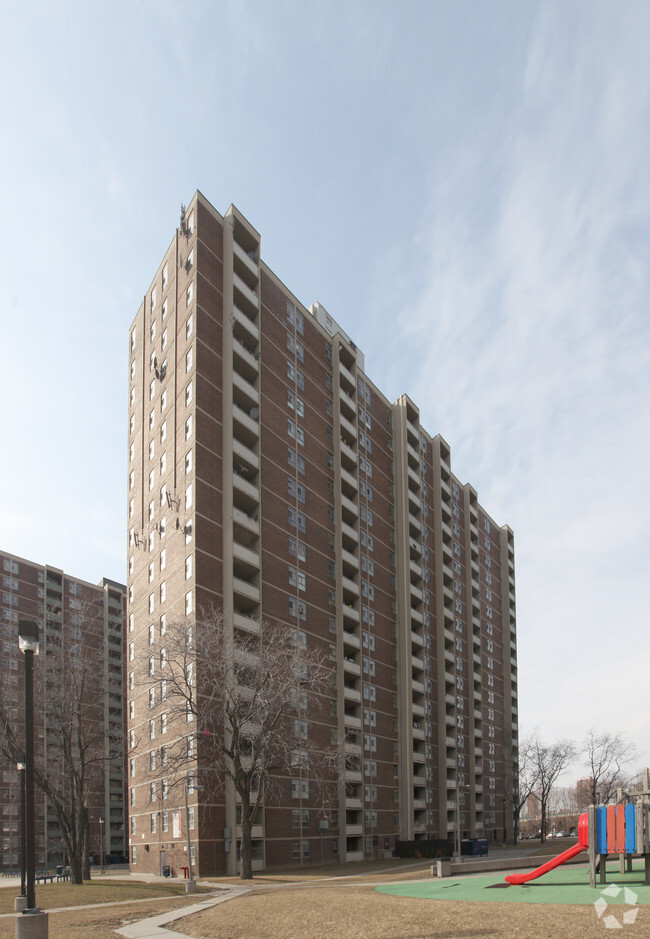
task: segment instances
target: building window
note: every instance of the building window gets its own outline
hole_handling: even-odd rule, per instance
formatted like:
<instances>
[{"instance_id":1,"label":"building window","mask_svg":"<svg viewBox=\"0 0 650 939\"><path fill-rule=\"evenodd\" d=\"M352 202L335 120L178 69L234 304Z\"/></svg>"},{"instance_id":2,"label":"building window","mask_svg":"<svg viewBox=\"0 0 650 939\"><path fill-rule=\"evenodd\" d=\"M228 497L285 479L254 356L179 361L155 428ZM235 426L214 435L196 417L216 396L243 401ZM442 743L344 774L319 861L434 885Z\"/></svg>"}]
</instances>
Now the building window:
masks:
<instances>
[{"instance_id":1,"label":"building window","mask_svg":"<svg viewBox=\"0 0 650 939\"><path fill-rule=\"evenodd\" d=\"M301 798L305 799L309 799L309 780L305 779L292 779L292 797L297 799Z\"/></svg>"},{"instance_id":2,"label":"building window","mask_svg":"<svg viewBox=\"0 0 650 939\"><path fill-rule=\"evenodd\" d=\"M187 580L191 578L192 574L192 557L191 555L185 558L185 579Z\"/></svg>"},{"instance_id":3,"label":"building window","mask_svg":"<svg viewBox=\"0 0 650 939\"><path fill-rule=\"evenodd\" d=\"M190 314L186 321L186 339L190 338L193 332L193 314Z\"/></svg>"},{"instance_id":4,"label":"building window","mask_svg":"<svg viewBox=\"0 0 650 939\"><path fill-rule=\"evenodd\" d=\"M185 614L188 615L192 613L192 591L188 591L185 596Z\"/></svg>"}]
</instances>

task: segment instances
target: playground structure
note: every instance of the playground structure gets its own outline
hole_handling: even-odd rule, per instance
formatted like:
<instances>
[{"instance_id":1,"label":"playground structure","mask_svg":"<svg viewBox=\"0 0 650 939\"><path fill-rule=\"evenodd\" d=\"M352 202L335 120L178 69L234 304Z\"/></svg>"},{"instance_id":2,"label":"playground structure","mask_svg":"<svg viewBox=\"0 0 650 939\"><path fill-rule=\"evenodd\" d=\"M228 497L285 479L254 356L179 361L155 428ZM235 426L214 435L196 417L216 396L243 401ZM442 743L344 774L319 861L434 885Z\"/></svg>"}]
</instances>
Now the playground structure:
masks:
<instances>
[{"instance_id":1,"label":"playground structure","mask_svg":"<svg viewBox=\"0 0 650 939\"><path fill-rule=\"evenodd\" d=\"M505 878L507 883L514 885L525 884L542 876L551 870L565 863L583 851L588 850L590 877L590 887L595 888L597 872L601 884L606 882L606 862L609 856L618 856L620 863L620 872L624 874L626 865L629 872L632 868L632 855L642 855L645 862L645 883L650 884L650 804L640 801L636 804L624 803L598 806L591 805L579 818L577 843L532 871L509 875Z\"/></svg>"}]
</instances>

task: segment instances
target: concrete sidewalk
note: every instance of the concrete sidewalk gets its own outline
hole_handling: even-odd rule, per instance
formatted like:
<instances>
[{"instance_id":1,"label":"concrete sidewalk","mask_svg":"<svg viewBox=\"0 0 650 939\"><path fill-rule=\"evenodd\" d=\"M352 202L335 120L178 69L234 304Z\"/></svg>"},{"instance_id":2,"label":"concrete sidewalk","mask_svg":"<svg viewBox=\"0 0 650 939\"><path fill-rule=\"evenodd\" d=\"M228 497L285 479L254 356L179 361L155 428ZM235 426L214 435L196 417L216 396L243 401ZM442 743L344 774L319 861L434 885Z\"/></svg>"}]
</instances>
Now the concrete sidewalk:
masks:
<instances>
[{"instance_id":1,"label":"concrete sidewalk","mask_svg":"<svg viewBox=\"0 0 650 939\"><path fill-rule=\"evenodd\" d=\"M207 909L249 892L250 887L222 887L218 896L209 898L178 910L144 919L116 931L117 934L132 939L188 939L187 935L165 928L167 924Z\"/></svg>"}]
</instances>

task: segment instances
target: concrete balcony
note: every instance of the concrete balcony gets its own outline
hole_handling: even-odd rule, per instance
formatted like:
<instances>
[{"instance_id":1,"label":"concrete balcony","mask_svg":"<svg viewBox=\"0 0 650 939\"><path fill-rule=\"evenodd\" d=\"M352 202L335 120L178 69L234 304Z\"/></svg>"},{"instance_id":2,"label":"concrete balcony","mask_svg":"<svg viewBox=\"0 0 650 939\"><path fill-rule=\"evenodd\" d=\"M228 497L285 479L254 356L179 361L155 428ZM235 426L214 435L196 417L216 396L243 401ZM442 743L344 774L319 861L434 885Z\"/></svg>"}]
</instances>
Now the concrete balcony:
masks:
<instances>
[{"instance_id":1,"label":"concrete balcony","mask_svg":"<svg viewBox=\"0 0 650 939\"><path fill-rule=\"evenodd\" d=\"M359 690L345 686L344 687L344 696L345 700L355 703L361 703L361 693Z\"/></svg>"},{"instance_id":2,"label":"concrete balcony","mask_svg":"<svg viewBox=\"0 0 650 939\"><path fill-rule=\"evenodd\" d=\"M345 858L346 862L354 863L355 862L361 862L364 860L364 856L363 851L347 851L345 854Z\"/></svg>"},{"instance_id":3,"label":"concrete balcony","mask_svg":"<svg viewBox=\"0 0 650 939\"><path fill-rule=\"evenodd\" d=\"M341 456L341 460L346 462L348 466L356 467L357 461L357 455L353 449L341 439L340 441L339 448Z\"/></svg>"},{"instance_id":4,"label":"concrete balcony","mask_svg":"<svg viewBox=\"0 0 650 939\"><path fill-rule=\"evenodd\" d=\"M234 560L240 562L244 567L248 567L255 570L259 570L260 564L260 557L259 553L244 546L235 541L232 547Z\"/></svg>"},{"instance_id":5,"label":"concrete balcony","mask_svg":"<svg viewBox=\"0 0 650 939\"><path fill-rule=\"evenodd\" d=\"M244 249L237 241L233 240L233 254L237 261L238 267L243 267L248 273L248 281L252 286L259 276L259 265Z\"/></svg>"},{"instance_id":6,"label":"concrete balcony","mask_svg":"<svg viewBox=\"0 0 650 939\"><path fill-rule=\"evenodd\" d=\"M359 565L359 560L354 554L344 549L342 551L342 560L344 571L346 567L351 568L355 571L358 571Z\"/></svg>"},{"instance_id":7,"label":"concrete balcony","mask_svg":"<svg viewBox=\"0 0 650 939\"><path fill-rule=\"evenodd\" d=\"M261 629L259 620L244 616L238 613L233 613L233 624L235 628L259 636Z\"/></svg>"},{"instance_id":8,"label":"concrete balcony","mask_svg":"<svg viewBox=\"0 0 650 939\"><path fill-rule=\"evenodd\" d=\"M240 375L237 371L233 371L233 399L245 410L255 407L259 407L260 396L258 391L247 379Z\"/></svg>"},{"instance_id":9,"label":"concrete balcony","mask_svg":"<svg viewBox=\"0 0 650 939\"><path fill-rule=\"evenodd\" d=\"M251 289L237 273L233 272L233 285L235 302L245 310L257 311L259 308L259 303L257 293Z\"/></svg>"},{"instance_id":10,"label":"concrete balcony","mask_svg":"<svg viewBox=\"0 0 650 939\"><path fill-rule=\"evenodd\" d=\"M255 603L259 603L260 597L260 591L258 587L237 577L233 577L233 590L234 594L255 602Z\"/></svg>"},{"instance_id":11,"label":"concrete balcony","mask_svg":"<svg viewBox=\"0 0 650 939\"><path fill-rule=\"evenodd\" d=\"M259 490L257 486L249 482L239 474L233 472L233 488L241 493L255 503L259 503Z\"/></svg>"},{"instance_id":12,"label":"concrete balcony","mask_svg":"<svg viewBox=\"0 0 650 939\"><path fill-rule=\"evenodd\" d=\"M357 430L353 423L346 418L342 413L339 417L341 436L350 440L357 440Z\"/></svg>"},{"instance_id":13,"label":"concrete balcony","mask_svg":"<svg viewBox=\"0 0 650 939\"><path fill-rule=\"evenodd\" d=\"M353 421L356 415L356 406L354 398L341 387L339 389L339 396L340 410L346 412Z\"/></svg>"},{"instance_id":14,"label":"concrete balcony","mask_svg":"<svg viewBox=\"0 0 650 939\"><path fill-rule=\"evenodd\" d=\"M412 667L420 671L424 672L424 660L412 654L411 661Z\"/></svg>"},{"instance_id":15,"label":"concrete balcony","mask_svg":"<svg viewBox=\"0 0 650 939\"><path fill-rule=\"evenodd\" d=\"M260 527L258 518L247 514L243 511L237 508L233 508L233 522L238 525L254 534L259 535Z\"/></svg>"},{"instance_id":16,"label":"concrete balcony","mask_svg":"<svg viewBox=\"0 0 650 939\"><path fill-rule=\"evenodd\" d=\"M354 376L339 359L339 367L340 385L344 388L351 388L353 393L356 389L356 384Z\"/></svg>"},{"instance_id":17,"label":"concrete balcony","mask_svg":"<svg viewBox=\"0 0 650 939\"><path fill-rule=\"evenodd\" d=\"M359 535L351 526L344 522L341 522L341 531L343 539L347 539L348 542L352 542L358 544L359 539Z\"/></svg>"},{"instance_id":18,"label":"concrete balcony","mask_svg":"<svg viewBox=\"0 0 650 939\"><path fill-rule=\"evenodd\" d=\"M342 485L346 485L356 493L358 489L358 485L356 477L351 473L341 467L340 472Z\"/></svg>"},{"instance_id":19,"label":"concrete balcony","mask_svg":"<svg viewBox=\"0 0 650 939\"><path fill-rule=\"evenodd\" d=\"M352 675L359 676L361 675L361 669L360 665L353 660L344 657L343 666L345 672Z\"/></svg>"},{"instance_id":20,"label":"concrete balcony","mask_svg":"<svg viewBox=\"0 0 650 939\"><path fill-rule=\"evenodd\" d=\"M415 447L410 443L407 442L407 449L408 465L417 468L419 467L420 459L419 454Z\"/></svg>"},{"instance_id":21,"label":"concrete balcony","mask_svg":"<svg viewBox=\"0 0 650 939\"><path fill-rule=\"evenodd\" d=\"M362 724L361 719L356 717L352 715L344 714L344 726L347 728L360 730ZM347 771L346 773L346 779L347 777Z\"/></svg>"},{"instance_id":22,"label":"concrete balcony","mask_svg":"<svg viewBox=\"0 0 650 939\"><path fill-rule=\"evenodd\" d=\"M243 443L235 438L233 441L233 453L235 462L248 469L249 473L256 473L259 469L260 462L257 454ZM244 477L247 474L243 473Z\"/></svg>"},{"instance_id":23,"label":"concrete balcony","mask_svg":"<svg viewBox=\"0 0 650 939\"><path fill-rule=\"evenodd\" d=\"M363 808L363 804L361 798L346 797L345 801L345 805L346 809L353 810L359 810Z\"/></svg>"},{"instance_id":24,"label":"concrete balcony","mask_svg":"<svg viewBox=\"0 0 650 939\"><path fill-rule=\"evenodd\" d=\"M360 622L360 616L359 611L352 606L353 605L344 604L342 609L343 617L344 621L357 624Z\"/></svg>"},{"instance_id":25,"label":"concrete balcony","mask_svg":"<svg viewBox=\"0 0 650 939\"><path fill-rule=\"evenodd\" d=\"M233 319L234 333L237 338L254 348L259 344L259 330L254 321L234 304L232 313Z\"/></svg>"},{"instance_id":26,"label":"concrete balcony","mask_svg":"<svg viewBox=\"0 0 650 939\"><path fill-rule=\"evenodd\" d=\"M358 649L360 649L360 640L359 636L352 632L350 632L344 629L343 632L343 640L345 645Z\"/></svg>"},{"instance_id":27,"label":"concrete balcony","mask_svg":"<svg viewBox=\"0 0 650 939\"><path fill-rule=\"evenodd\" d=\"M232 410L233 422L233 433L236 438L240 436L237 428L237 424L247 432L243 435L244 439L255 440L259 438L259 422L255 417L251 417L250 412L243 409L235 405ZM256 409L250 408L254 411Z\"/></svg>"},{"instance_id":28,"label":"concrete balcony","mask_svg":"<svg viewBox=\"0 0 650 939\"><path fill-rule=\"evenodd\" d=\"M345 600L346 595L351 595L357 597L359 596L359 587L354 581L344 575L342 578L342 585L344 597Z\"/></svg>"}]
</instances>

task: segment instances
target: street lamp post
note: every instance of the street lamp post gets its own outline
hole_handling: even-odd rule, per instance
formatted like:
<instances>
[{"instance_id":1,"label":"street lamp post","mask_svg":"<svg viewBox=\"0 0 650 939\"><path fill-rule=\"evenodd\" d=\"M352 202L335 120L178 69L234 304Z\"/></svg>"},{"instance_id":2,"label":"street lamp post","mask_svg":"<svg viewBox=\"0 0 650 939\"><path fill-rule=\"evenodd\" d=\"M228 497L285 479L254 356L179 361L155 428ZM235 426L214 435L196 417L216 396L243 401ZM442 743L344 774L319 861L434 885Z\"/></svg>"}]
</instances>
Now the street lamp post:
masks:
<instances>
[{"instance_id":1,"label":"street lamp post","mask_svg":"<svg viewBox=\"0 0 650 939\"><path fill-rule=\"evenodd\" d=\"M40 939L48 936L48 915L36 907L35 894L35 811L34 784L34 721L33 698L33 657L39 653L39 627L35 622L22 620L19 623L19 648L24 654L25 674L25 851L26 893L27 903L22 915L16 918L16 939Z\"/></svg>"},{"instance_id":2,"label":"street lamp post","mask_svg":"<svg viewBox=\"0 0 650 939\"><path fill-rule=\"evenodd\" d=\"M105 862L104 839L104 819L101 815L99 818L100 836L100 870L101 874L105 874Z\"/></svg>"},{"instance_id":3,"label":"street lamp post","mask_svg":"<svg viewBox=\"0 0 650 939\"><path fill-rule=\"evenodd\" d=\"M16 765L19 774L20 784L20 844L21 866L21 890L20 897L16 899L15 907L16 911L21 911L26 908L27 903L26 890L26 853L25 830L26 825L25 814L25 760L24 755Z\"/></svg>"}]
</instances>

